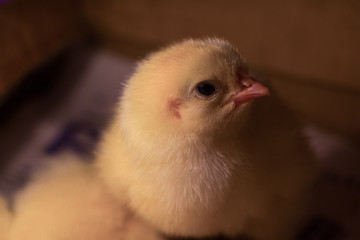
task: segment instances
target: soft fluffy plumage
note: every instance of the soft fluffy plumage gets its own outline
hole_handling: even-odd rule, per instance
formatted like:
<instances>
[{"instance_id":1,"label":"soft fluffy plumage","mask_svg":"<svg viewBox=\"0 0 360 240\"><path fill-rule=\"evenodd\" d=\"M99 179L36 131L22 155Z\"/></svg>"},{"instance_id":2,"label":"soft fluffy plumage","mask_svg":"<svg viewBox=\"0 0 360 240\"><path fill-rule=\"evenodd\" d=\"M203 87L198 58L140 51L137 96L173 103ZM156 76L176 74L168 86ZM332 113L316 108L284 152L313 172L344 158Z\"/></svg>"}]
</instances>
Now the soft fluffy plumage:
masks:
<instances>
[{"instance_id":1,"label":"soft fluffy plumage","mask_svg":"<svg viewBox=\"0 0 360 240\"><path fill-rule=\"evenodd\" d=\"M0 240L19 240L23 239L44 240L72 240L76 239L87 240L113 240L115 239L134 240L144 239L155 240L161 239L155 231L140 219L133 214L124 204L111 196L106 189L98 179L96 171L92 166L79 161L70 156L63 156L62 158L50 163L43 171L39 172L26 189L20 192L15 201L13 221L9 229L9 237Z\"/></svg>"},{"instance_id":2,"label":"soft fluffy plumage","mask_svg":"<svg viewBox=\"0 0 360 240\"><path fill-rule=\"evenodd\" d=\"M156 53L140 63L136 72L129 80L115 118L105 137L99 156L98 166L105 183L117 197L125 200L135 212L165 233L183 236L206 236L220 234L236 235L243 232L264 239L286 239L292 232L302 213L305 200L304 195L313 174L312 156L302 138L300 125L294 116L274 97L265 97L238 104L230 99L239 92L247 90L246 81L251 79L245 61L229 43L216 39L190 40L175 44ZM199 97L196 91L196 85L204 80L213 82L219 90L211 99Z\"/></svg>"}]
</instances>

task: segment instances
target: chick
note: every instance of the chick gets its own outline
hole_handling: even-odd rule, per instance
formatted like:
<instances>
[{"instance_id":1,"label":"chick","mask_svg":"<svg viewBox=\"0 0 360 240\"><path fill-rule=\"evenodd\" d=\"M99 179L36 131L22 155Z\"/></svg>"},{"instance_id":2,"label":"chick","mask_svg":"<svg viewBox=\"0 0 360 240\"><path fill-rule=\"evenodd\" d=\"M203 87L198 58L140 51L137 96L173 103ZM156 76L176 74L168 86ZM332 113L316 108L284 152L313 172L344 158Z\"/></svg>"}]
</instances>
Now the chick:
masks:
<instances>
[{"instance_id":1,"label":"chick","mask_svg":"<svg viewBox=\"0 0 360 240\"><path fill-rule=\"evenodd\" d=\"M8 236L0 239L3 240L19 240L23 239L38 240L73 240L77 239L82 240L138 240L142 239L157 240L161 239L157 232L146 223L133 214L130 210L106 191L106 189L98 179L96 169L91 165L82 162L74 156L63 156L59 159L57 159L39 171L25 189L18 194L14 203L14 215L12 221L4 227L8 228ZM3 227L0 219L0 229Z\"/></svg>"},{"instance_id":2,"label":"chick","mask_svg":"<svg viewBox=\"0 0 360 240\"><path fill-rule=\"evenodd\" d=\"M128 81L114 119L104 138L98 155L97 164L102 180L116 198L125 203L136 213L165 235L188 237L204 237L222 234L229 236L244 234L260 240L273 240L289 239L293 236L303 214L306 203L306 195L314 174L314 164L312 155L301 134L301 126L294 115L284 107L276 97L269 94L269 89L252 78L245 61L234 47L225 41L217 39L187 40L170 46L150 56L139 64L136 72Z\"/></svg>"}]
</instances>

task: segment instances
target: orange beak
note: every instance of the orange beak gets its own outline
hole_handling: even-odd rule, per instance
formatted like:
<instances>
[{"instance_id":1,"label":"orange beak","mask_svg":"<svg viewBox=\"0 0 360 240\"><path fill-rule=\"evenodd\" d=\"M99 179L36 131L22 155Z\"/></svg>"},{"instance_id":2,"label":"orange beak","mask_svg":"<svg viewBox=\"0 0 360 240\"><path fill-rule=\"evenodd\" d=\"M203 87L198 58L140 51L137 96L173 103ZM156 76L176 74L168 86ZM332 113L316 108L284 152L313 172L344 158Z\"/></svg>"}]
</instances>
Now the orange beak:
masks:
<instances>
[{"instance_id":1,"label":"orange beak","mask_svg":"<svg viewBox=\"0 0 360 240\"><path fill-rule=\"evenodd\" d=\"M269 89L263 85L258 82L254 80L251 77L247 76L246 77L241 79L240 82L241 86L241 90L234 94L227 102L227 103L232 102L234 102L236 106L238 106L242 104L250 101L254 99L268 95L270 95Z\"/></svg>"}]
</instances>

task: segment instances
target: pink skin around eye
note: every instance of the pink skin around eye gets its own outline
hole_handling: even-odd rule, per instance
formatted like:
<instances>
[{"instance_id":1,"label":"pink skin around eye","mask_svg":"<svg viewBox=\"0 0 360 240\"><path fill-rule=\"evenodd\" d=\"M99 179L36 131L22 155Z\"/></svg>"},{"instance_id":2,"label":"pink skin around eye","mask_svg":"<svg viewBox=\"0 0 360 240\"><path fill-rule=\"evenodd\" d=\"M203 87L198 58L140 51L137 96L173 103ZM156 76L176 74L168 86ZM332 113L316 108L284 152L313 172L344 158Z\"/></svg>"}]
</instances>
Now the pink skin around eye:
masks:
<instances>
[{"instance_id":1,"label":"pink skin around eye","mask_svg":"<svg viewBox=\"0 0 360 240\"><path fill-rule=\"evenodd\" d=\"M181 119L181 115L179 111L179 108L181 104L181 100L178 98L169 98L167 104L167 109L171 115L178 119Z\"/></svg>"}]
</instances>

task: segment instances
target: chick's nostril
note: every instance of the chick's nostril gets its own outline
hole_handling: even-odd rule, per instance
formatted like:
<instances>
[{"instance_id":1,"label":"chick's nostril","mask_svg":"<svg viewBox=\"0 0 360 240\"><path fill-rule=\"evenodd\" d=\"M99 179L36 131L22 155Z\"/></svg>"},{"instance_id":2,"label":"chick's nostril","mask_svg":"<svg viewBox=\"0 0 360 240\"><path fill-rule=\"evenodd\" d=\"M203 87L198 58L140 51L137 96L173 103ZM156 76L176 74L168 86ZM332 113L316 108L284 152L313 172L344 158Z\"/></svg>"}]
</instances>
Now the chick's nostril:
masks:
<instances>
[{"instance_id":1,"label":"chick's nostril","mask_svg":"<svg viewBox=\"0 0 360 240\"><path fill-rule=\"evenodd\" d=\"M244 78L246 79L241 79L240 82L240 84L243 89L248 88L252 86L254 82L253 80L249 78Z\"/></svg>"},{"instance_id":2,"label":"chick's nostril","mask_svg":"<svg viewBox=\"0 0 360 240\"><path fill-rule=\"evenodd\" d=\"M254 83L255 82L253 78L251 77L246 73L241 72L237 74L238 78L238 82L242 90L244 90L251 87Z\"/></svg>"}]
</instances>

